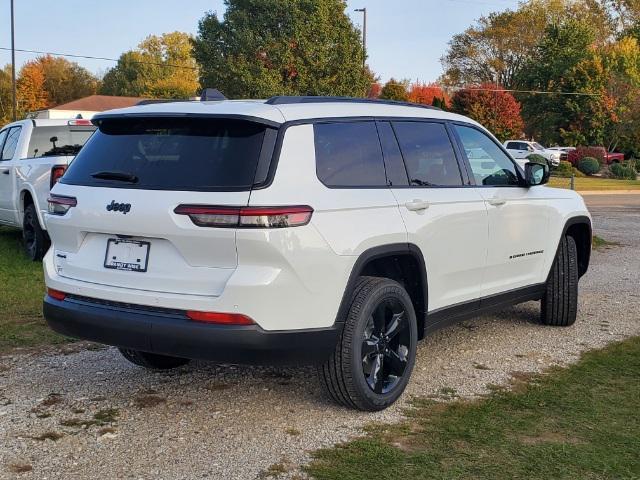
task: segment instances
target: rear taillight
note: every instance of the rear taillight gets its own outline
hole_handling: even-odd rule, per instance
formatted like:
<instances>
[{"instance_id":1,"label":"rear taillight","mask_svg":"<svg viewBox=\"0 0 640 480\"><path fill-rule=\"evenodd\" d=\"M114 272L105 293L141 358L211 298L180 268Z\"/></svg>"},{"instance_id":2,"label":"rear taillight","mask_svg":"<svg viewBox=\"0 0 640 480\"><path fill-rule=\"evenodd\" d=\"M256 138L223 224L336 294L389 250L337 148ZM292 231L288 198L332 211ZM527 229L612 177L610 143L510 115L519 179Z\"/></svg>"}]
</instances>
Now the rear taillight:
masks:
<instances>
[{"instance_id":1,"label":"rear taillight","mask_svg":"<svg viewBox=\"0 0 640 480\"><path fill-rule=\"evenodd\" d=\"M207 323L226 325L253 325L254 323L252 319L244 315L240 314L215 312L187 311L187 316L190 320Z\"/></svg>"},{"instance_id":2,"label":"rear taillight","mask_svg":"<svg viewBox=\"0 0 640 480\"><path fill-rule=\"evenodd\" d=\"M234 228L281 228L301 226L308 224L314 210L308 206L262 207L225 207L194 205L180 205L174 209L174 213L181 215L188 215L195 225L203 227Z\"/></svg>"},{"instance_id":3,"label":"rear taillight","mask_svg":"<svg viewBox=\"0 0 640 480\"><path fill-rule=\"evenodd\" d=\"M48 210L49 214L56 215L65 215L70 208L77 206L77 199L74 197L55 195L51 194L48 199Z\"/></svg>"},{"instance_id":4,"label":"rear taillight","mask_svg":"<svg viewBox=\"0 0 640 480\"><path fill-rule=\"evenodd\" d=\"M87 119L76 119L68 121L68 125L71 126L91 126L92 124L91 120Z\"/></svg>"},{"instance_id":5,"label":"rear taillight","mask_svg":"<svg viewBox=\"0 0 640 480\"><path fill-rule=\"evenodd\" d=\"M50 189L57 183L64 174L67 168L67 165L56 165L51 168L50 181Z\"/></svg>"},{"instance_id":6,"label":"rear taillight","mask_svg":"<svg viewBox=\"0 0 640 480\"><path fill-rule=\"evenodd\" d=\"M67 294L64 292L50 288L48 288L47 291L48 296L52 297L56 300L62 301L65 300Z\"/></svg>"}]
</instances>

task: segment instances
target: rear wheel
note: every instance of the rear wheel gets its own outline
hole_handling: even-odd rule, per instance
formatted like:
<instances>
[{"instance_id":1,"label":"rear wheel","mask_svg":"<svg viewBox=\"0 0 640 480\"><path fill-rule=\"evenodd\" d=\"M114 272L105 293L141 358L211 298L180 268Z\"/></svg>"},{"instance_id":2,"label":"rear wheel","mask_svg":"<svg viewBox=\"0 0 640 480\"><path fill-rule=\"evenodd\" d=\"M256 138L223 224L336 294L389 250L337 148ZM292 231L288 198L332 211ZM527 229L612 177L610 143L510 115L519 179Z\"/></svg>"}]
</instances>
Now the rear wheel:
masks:
<instances>
[{"instance_id":1,"label":"rear wheel","mask_svg":"<svg viewBox=\"0 0 640 480\"><path fill-rule=\"evenodd\" d=\"M546 285L546 290L541 302L541 322L546 325L561 326L570 326L575 322L577 315L578 281L579 281L578 268L577 247L572 236L564 236L561 241L549 276Z\"/></svg>"},{"instance_id":2,"label":"rear wheel","mask_svg":"<svg viewBox=\"0 0 640 480\"><path fill-rule=\"evenodd\" d=\"M49 246L49 240L47 234L41 227L38 218L35 206L32 204L28 204L25 209L23 220L23 240L26 253L32 261L41 261Z\"/></svg>"},{"instance_id":3,"label":"rear wheel","mask_svg":"<svg viewBox=\"0 0 640 480\"><path fill-rule=\"evenodd\" d=\"M189 359L174 357L128 349L120 348L118 349L124 357L133 364L150 369L165 370L179 367L189 363Z\"/></svg>"},{"instance_id":4,"label":"rear wheel","mask_svg":"<svg viewBox=\"0 0 640 480\"><path fill-rule=\"evenodd\" d=\"M349 407L367 411L381 410L393 404L403 392L409 380L415 361L417 337L417 325L413 305L408 294L401 285L391 279L372 277L361 277L354 290L340 341L329 360L319 368L319 375L328 393L336 402Z\"/></svg>"}]
</instances>

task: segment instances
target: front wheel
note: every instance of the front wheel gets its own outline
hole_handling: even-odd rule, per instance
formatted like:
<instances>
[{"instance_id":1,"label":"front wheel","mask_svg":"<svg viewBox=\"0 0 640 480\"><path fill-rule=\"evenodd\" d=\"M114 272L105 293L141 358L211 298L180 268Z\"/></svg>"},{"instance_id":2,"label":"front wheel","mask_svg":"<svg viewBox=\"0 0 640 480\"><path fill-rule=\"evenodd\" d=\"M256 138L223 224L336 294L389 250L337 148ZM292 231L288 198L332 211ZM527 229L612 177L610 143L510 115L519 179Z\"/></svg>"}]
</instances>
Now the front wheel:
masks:
<instances>
[{"instance_id":1,"label":"front wheel","mask_svg":"<svg viewBox=\"0 0 640 480\"><path fill-rule=\"evenodd\" d=\"M561 241L546 284L545 293L541 302L541 322L546 325L561 326L570 326L576 321L577 313L578 283L579 279L577 249L575 241L572 236L564 236Z\"/></svg>"},{"instance_id":2,"label":"front wheel","mask_svg":"<svg viewBox=\"0 0 640 480\"><path fill-rule=\"evenodd\" d=\"M23 219L23 239L25 250L29 258L33 261L40 261L44 256L49 246L49 240L47 234L41 227L38 218L35 206L32 204L28 204L25 209Z\"/></svg>"},{"instance_id":3,"label":"front wheel","mask_svg":"<svg viewBox=\"0 0 640 480\"><path fill-rule=\"evenodd\" d=\"M398 283L387 278L361 277L358 281L353 293L340 340L329 360L319 368L319 375L328 394L337 402L345 406L366 411L377 411L386 408L395 402L403 392L408 382L415 362L417 338L417 323L412 301L405 289Z\"/></svg>"}]
</instances>

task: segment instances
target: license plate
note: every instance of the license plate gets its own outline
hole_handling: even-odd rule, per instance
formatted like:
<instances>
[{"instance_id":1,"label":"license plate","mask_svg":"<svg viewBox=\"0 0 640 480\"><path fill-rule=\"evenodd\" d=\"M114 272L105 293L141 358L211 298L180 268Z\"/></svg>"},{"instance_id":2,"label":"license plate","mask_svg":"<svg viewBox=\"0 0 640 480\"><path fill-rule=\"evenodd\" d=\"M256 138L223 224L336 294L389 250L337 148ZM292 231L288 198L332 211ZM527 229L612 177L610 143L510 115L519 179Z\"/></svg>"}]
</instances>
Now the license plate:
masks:
<instances>
[{"instance_id":1,"label":"license plate","mask_svg":"<svg viewBox=\"0 0 640 480\"><path fill-rule=\"evenodd\" d=\"M147 268L150 246L150 242L122 239L108 239L105 256L104 267L112 269L136 272L146 272Z\"/></svg>"}]
</instances>

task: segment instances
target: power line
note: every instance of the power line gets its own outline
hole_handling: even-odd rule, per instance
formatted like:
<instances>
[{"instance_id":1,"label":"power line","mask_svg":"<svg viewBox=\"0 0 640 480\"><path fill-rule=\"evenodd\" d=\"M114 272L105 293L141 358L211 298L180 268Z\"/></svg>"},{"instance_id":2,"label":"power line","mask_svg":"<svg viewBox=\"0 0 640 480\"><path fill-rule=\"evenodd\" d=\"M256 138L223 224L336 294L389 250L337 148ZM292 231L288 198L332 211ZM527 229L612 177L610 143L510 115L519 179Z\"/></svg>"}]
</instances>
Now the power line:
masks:
<instances>
[{"instance_id":1,"label":"power line","mask_svg":"<svg viewBox=\"0 0 640 480\"><path fill-rule=\"evenodd\" d=\"M100 60L117 62L120 60L114 58L73 54L55 52L51 52L22 49L15 49L16 52L30 53L35 54L58 56L64 57ZM197 70L197 67L193 67L178 65L168 64L153 62L131 60L132 63L148 65L186 69L193 70ZM0 47L0 50L11 51L11 48L4 47Z\"/></svg>"}]
</instances>

